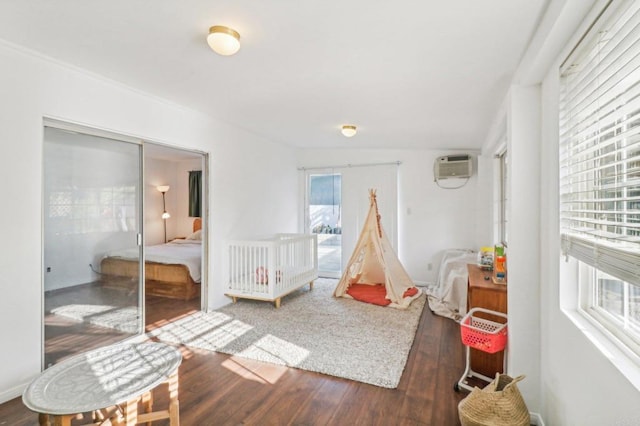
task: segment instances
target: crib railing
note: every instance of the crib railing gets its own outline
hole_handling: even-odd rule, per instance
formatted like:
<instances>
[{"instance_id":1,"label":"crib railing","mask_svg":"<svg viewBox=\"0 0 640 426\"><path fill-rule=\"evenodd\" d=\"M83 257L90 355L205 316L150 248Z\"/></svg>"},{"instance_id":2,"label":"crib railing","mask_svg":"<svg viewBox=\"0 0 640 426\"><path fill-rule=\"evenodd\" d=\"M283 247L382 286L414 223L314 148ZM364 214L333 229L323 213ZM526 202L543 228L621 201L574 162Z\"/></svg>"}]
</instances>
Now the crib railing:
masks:
<instances>
[{"instance_id":1,"label":"crib railing","mask_svg":"<svg viewBox=\"0 0 640 426\"><path fill-rule=\"evenodd\" d=\"M237 240L227 242L225 253L226 257L225 264L227 269L225 275L225 281L227 285L227 295L234 297L241 297L275 301L279 302L280 297L316 279L318 275L317 260L317 236L313 234L278 234L266 240Z\"/></svg>"}]
</instances>

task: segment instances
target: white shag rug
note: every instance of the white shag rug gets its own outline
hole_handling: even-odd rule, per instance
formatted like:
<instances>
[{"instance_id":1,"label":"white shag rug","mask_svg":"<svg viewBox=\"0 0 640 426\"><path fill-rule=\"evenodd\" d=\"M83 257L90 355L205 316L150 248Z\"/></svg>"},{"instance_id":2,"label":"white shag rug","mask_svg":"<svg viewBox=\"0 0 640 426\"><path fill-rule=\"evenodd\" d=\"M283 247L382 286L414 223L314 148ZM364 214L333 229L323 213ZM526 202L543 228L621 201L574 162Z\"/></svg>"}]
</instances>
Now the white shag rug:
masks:
<instances>
[{"instance_id":1,"label":"white shag rug","mask_svg":"<svg viewBox=\"0 0 640 426\"><path fill-rule=\"evenodd\" d=\"M209 313L198 312L147 333L165 342L214 351L271 363L332 375L388 388L396 388L404 369L426 299L424 295L418 298L405 310L377 306L343 298L335 298L331 296L338 280L317 279L311 292L308 285L282 299L281 307L277 310L272 303L241 299L236 303Z\"/></svg>"},{"instance_id":2,"label":"white shag rug","mask_svg":"<svg viewBox=\"0 0 640 426\"><path fill-rule=\"evenodd\" d=\"M139 313L137 307L118 307L107 305L73 304L68 304L51 310L51 313L60 316L80 322L82 322L97 326L113 329L121 332L133 334L138 333L138 319Z\"/></svg>"}]
</instances>

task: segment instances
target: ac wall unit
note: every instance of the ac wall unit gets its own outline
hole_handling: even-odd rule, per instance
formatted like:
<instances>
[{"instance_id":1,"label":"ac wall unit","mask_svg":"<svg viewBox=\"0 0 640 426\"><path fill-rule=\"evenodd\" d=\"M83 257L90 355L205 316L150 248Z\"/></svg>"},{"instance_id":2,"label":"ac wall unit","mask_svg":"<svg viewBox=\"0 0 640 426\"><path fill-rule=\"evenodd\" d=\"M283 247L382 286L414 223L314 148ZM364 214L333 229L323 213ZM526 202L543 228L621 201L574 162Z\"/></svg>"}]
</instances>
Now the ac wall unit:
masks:
<instances>
[{"instance_id":1,"label":"ac wall unit","mask_svg":"<svg viewBox=\"0 0 640 426\"><path fill-rule=\"evenodd\" d=\"M468 155L450 155L437 158L436 160L434 173L436 180L452 178L469 178L472 174L472 158Z\"/></svg>"}]
</instances>

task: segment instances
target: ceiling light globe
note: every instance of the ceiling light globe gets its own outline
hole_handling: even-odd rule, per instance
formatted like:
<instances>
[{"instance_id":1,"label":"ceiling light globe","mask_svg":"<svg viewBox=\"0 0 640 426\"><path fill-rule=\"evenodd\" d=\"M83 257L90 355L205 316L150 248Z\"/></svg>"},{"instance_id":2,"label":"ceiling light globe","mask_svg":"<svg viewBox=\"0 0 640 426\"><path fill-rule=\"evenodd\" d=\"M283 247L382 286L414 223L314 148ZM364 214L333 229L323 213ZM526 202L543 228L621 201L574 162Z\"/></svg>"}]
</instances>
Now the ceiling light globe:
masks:
<instances>
[{"instance_id":1,"label":"ceiling light globe","mask_svg":"<svg viewBox=\"0 0 640 426\"><path fill-rule=\"evenodd\" d=\"M351 137L355 135L357 131L356 128L356 126L352 125L343 125L341 130L342 134L346 137Z\"/></svg>"},{"instance_id":2,"label":"ceiling light globe","mask_svg":"<svg viewBox=\"0 0 640 426\"><path fill-rule=\"evenodd\" d=\"M171 217L169 213L165 211L165 213L164 211L161 217L163 218L161 219L169 219Z\"/></svg>"},{"instance_id":3,"label":"ceiling light globe","mask_svg":"<svg viewBox=\"0 0 640 426\"><path fill-rule=\"evenodd\" d=\"M212 26L209 30L209 34L207 38L207 41L212 50L217 53L224 56L229 56L235 54L240 48L240 36L238 32L230 28L223 26Z\"/></svg>"}]
</instances>

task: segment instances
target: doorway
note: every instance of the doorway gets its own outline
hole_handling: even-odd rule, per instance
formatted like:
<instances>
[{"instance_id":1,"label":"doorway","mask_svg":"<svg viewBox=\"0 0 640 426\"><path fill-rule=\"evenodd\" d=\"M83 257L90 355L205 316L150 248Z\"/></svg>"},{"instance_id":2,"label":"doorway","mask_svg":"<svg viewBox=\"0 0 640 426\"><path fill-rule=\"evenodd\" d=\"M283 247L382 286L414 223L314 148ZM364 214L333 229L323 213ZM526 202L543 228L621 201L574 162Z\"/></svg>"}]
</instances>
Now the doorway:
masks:
<instances>
[{"instance_id":1,"label":"doorway","mask_svg":"<svg viewBox=\"0 0 640 426\"><path fill-rule=\"evenodd\" d=\"M144 204L144 228L145 262L162 262L164 258L176 255L185 256L183 265L161 265L149 269L145 277L145 327L147 331L161 326L172 320L194 313L202 309L207 260L204 254L207 248L206 231L208 224L206 220L207 193L206 189L207 155L201 152L153 143L144 143L144 185L145 189ZM173 280L174 273L182 276L177 283L165 284L164 281Z\"/></svg>"},{"instance_id":2,"label":"doorway","mask_svg":"<svg viewBox=\"0 0 640 426\"><path fill-rule=\"evenodd\" d=\"M309 232L317 235L318 241L318 267L319 277L339 278L342 270L342 203L341 199L342 177L341 173L319 173L308 175L307 207L308 215L307 220Z\"/></svg>"}]
</instances>

